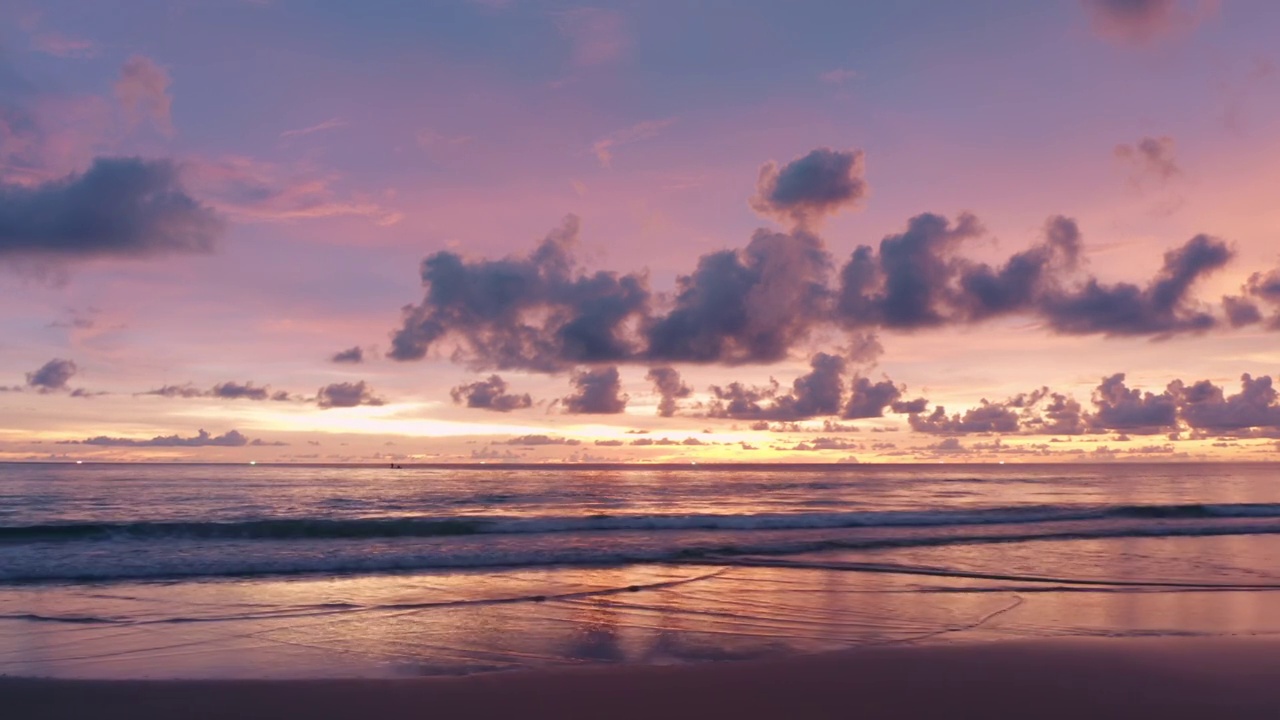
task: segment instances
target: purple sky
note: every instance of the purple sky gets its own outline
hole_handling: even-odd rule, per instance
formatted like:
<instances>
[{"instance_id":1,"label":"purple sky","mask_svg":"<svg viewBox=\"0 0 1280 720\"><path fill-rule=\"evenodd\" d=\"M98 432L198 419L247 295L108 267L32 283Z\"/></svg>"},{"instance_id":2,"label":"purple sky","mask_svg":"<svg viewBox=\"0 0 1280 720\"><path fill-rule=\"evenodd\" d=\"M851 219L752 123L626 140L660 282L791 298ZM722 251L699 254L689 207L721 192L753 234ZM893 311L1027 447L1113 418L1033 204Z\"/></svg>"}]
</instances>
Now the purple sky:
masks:
<instances>
[{"instance_id":1,"label":"purple sky","mask_svg":"<svg viewBox=\"0 0 1280 720\"><path fill-rule=\"evenodd\" d=\"M1280 354L1280 56L1280 5L1262 0L1130 0L831 2L622 2L581 5L523 0L438 0L423 3L194 0L126 3L0 1L0 460L435 461L984 461L1275 458L1280 408L1272 386Z\"/></svg>"}]
</instances>

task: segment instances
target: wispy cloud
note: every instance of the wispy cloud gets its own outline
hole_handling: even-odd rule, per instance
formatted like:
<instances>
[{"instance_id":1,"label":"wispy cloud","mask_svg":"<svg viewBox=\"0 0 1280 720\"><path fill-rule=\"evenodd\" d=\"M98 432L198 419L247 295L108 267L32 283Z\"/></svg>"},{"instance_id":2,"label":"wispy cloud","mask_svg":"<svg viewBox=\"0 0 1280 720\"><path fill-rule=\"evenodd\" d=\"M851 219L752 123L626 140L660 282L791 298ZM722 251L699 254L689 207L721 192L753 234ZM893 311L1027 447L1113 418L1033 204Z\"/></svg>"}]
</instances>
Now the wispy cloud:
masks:
<instances>
[{"instance_id":1,"label":"wispy cloud","mask_svg":"<svg viewBox=\"0 0 1280 720\"><path fill-rule=\"evenodd\" d=\"M856 70L844 68L836 68L823 73L819 77L823 82L831 84L843 84L852 80L859 76Z\"/></svg>"},{"instance_id":2,"label":"wispy cloud","mask_svg":"<svg viewBox=\"0 0 1280 720\"><path fill-rule=\"evenodd\" d=\"M348 126L349 124L346 120L334 117L314 125L302 128L286 130L280 134L280 139L286 139L304 136L319 132L343 128Z\"/></svg>"},{"instance_id":3,"label":"wispy cloud","mask_svg":"<svg viewBox=\"0 0 1280 720\"><path fill-rule=\"evenodd\" d=\"M98 50L96 44L89 40L54 32L46 32L33 36L32 41L33 46L37 51L53 56L65 58L87 58L95 56Z\"/></svg>"},{"instance_id":4,"label":"wispy cloud","mask_svg":"<svg viewBox=\"0 0 1280 720\"><path fill-rule=\"evenodd\" d=\"M675 122L674 118L654 120L647 120L611 133L593 144L592 151L603 167L611 167L614 151L617 147L650 139L657 136L661 131L670 126Z\"/></svg>"},{"instance_id":5,"label":"wispy cloud","mask_svg":"<svg viewBox=\"0 0 1280 720\"><path fill-rule=\"evenodd\" d=\"M172 98L169 93L170 78L166 70L145 56L135 55L127 60L121 69L121 74L115 86L116 95L124 110L131 126L135 126L145 118L149 118L158 130L167 136L174 133L171 116Z\"/></svg>"},{"instance_id":6,"label":"wispy cloud","mask_svg":"<svg viewBox=\"0 0 1280 720\"><path fill-rule=\"evenodd\" d=\"M430 128L422 128L415 135L415 141L419 148L426 150L451 146L455 147L469 144L475 140L474 136L465 134L449 135Z\"/></svg>"},{"instance_id":7,"label":"wispy cloud","mask_svg":"<svg viewBox=\"0 0 1280 720\"><path fill-rule=\"evenodd\" d=\"M573 63L579 66L590 66L603 64L619 59L632 44L626 31L625 20L622 14L614 10L598 8L582 7L562 12L557 19L557 25L570 44Z\"/></svg>"},{"instance_id":8,"label":"wispy cloud","mask_svg":"<svg viewBox=\"0 0 1280 720\"><path fill-rule=\"evenodd\" d=\"M231 156L212 160L191 160L184 164L184 175L214 206L230 215L265 221L299 220L345 216L365 216L380 225L391 225L403 218L401 214L364 195L342 193L336 186L341 178L335 173L328 173L308 168L291 168L246 157Z\"/></svg>"}]
</instances>

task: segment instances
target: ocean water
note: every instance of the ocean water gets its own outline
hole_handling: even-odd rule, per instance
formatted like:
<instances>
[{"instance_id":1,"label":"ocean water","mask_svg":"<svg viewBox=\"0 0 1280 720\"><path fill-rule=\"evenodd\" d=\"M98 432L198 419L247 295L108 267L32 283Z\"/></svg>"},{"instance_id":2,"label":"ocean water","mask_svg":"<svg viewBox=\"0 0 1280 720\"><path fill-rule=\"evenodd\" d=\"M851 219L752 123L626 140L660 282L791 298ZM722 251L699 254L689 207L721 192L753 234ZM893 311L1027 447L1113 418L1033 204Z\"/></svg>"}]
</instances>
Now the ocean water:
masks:
<instances>
[{"instance_id":1,"label":"ocean water","mask_svg":"<svg viewBox=\"0 0 1280 720\"><path fill-rule=\"evenodd\" d=\"M1280 631L1280 465L1167 463L1090 465L744 466L651 467L515 466L423 467L0 464L0 674L75 677L305 677L446 674L606 662L679 663L828 650L867 644L976 641L1061 635L1266 634Z\"/></svg>"}]
</instances>

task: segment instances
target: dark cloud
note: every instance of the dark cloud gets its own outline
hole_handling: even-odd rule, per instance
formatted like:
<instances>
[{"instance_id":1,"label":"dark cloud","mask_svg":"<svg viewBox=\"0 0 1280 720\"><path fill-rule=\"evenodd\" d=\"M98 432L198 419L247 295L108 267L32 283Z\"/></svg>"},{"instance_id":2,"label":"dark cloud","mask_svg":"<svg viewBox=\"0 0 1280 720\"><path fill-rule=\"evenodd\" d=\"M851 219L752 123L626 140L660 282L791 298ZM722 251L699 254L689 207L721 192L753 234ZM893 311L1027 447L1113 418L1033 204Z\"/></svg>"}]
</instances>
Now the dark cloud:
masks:
<instances>
[{"instance_id":1,"label":"dark cloud","mask_svg":"<svg viewBox=\"0 0 1280 720\"><path fill-rule=\"evenodd\" d=\"M598 440L594 441L595 446L610 447L615 447L624 445L625 441L614 439L609 440Z\"/></svg>"},{"instance_id":2,"label":"dark cloud","mask_svg":"<svg viewBox=\"0 0 1280 720\"><path fill-rule=\"evenodd\" d=\"M201 428L195 436L183 437L176 434L167 436L158 436L144 440L104 436L98 436L79 441L62 441L68 444L78 444L113 447L242 447L251 443L249 439L236 430L229 431L222 435L213 436Z\"/></svg>"},{"instance_id":3,"label":"dark cloud","mask_svg":"<svg viewBox=\"0 0 1280 720\"><path fill-rule=\"evenodd\" d=\"M1129 166L1131 171L1131 181L1140 185L1146 177L1162 181L1170 179L1181 172L1175 158L1176 143L1172 137L1162 136L1160 137L1145 137L1134 144L1120 144L1115 147L1113 153L1115 157Z\"/></svg>"},{"instance_id":4,"label":"dark cloud","mask_svg":"<svg viewBox=\"0 0 1280 720\"><path fill-rule=\"evenodd\" d=\"M198 253L209 252L224 226L212 210L187 194L179 182L177 169L170 162L127 158L97 158L87 171L31 187L0 184L0 256L46 259L104 256L137 257L174 252Z\"/></svg>"},{"instance_id":5,"label":"dark cloud","mask_svg":"<svg viewBox=\"0 0 1280 720\"><path fill-rule=\"evenodd\" d=\"M658 408L658 414L663 417L671 417L676 412L678 400L689 397L692 393L691 388L683 382L678 372L672 367L656 367L650 369L646 375L646 379L651 381L654 385L655 390L661 397Z\"/></svg>"},{"instance_id":6,"label":"dark cloud","mask_svg":"<svg viewBox=\"0 0 1280 720\"><path fill-rule=\"evenodd\" d=\"M965 263L959 275L959 304L966 319L976 321L999 315L1028 310L1056 283L1056 278L1063 273L1075 269L1081 252L1081 236L1075 221L1061 216L1054 216L1046 222L1043 241L1025 251L1012 255L1005 264L997 269L981 263Z\"/></svg>"},{"instance_id":7,"label":"dark cloud","mask_svg":"<svg viewBox=\"0 0 1280 720\"><path fill-rule=\"evenodd\" d=\"M923 398L906 401L900 400L905 389L887 378L876 383L865 377L859 376L854 378L850 398L844 408L843 415L844 419L856 419L882 417L887 409L895 413L921 413L929 402Z\"/></svg>"},{"instance_id":8,"label":"dark cloud","mask_svg":"<svg viewBox=\"0 0 1280 720\"><path fill-rule=\"evenodd\" d=\"M1019 428L1019 414L1004 403L990 402L983 398L979 406L967 410L962 414L955 414L948 416L944 407L938 405L930 415L915 414L909 415L909 423L913 430L924 433L935 434L1004 433L1016 433Z\"/></svg>"},{"instance_id":9,"label":"dark cloud","mask_svg":"<svg viewBox=\"0 0 1280 720\"><path fill-rule=\"evenodd\" d=\"M1224 390L1206 379L1187 386L1176 380L1170 387L1180 406L1182 420L1199 434L1220 435L1252 434L1245 431L1255 430L1254 434L1271 435L1280 430L1280 407L1277 403L1277 393L1269 376L1254 378L1248 373L1241 376L1241 392L1226 397Z\"/></svg>"},{"instance_id":10,"label":"dark cloud","mask_svg":"<svg viewBox=\"0 0 1280 720\"><path fill-rule=\"evenodd\" d=\"M486 379L458 386L451 389L450 394L455 404L464 404L468 407L503 412L532 407L532 397L528 394L509 394L507 390L508 386L505 380L495 374Z\"/></svg>"},{"instance_id":11,"label":"dark cloud","mask_svg":"<svg viewBox=\"0 0 1280 720\"><path fill-rule=\"evenodd\" d=\"M1195 306L1188 298L1189 289L1198 279L1225 265L1232 256L1232 251L1221 241L1206 235L1197 235L1181 247L1165 252L1163 268L1145 288L1129 283L1105 285L1092 278L1079 288L1053 293L1041 303L1042 313L1052 328L1063 334L1156 335L1207 330L1215 325L1217 319L1212 314Z\"/></svg>"},{"instance_id":12,"label":"dark cloud","mask_svg":"<svg viewBox=\"0 0 1280 720\"><path fill-rule=\"evenodd\" d=\"M616 367L601 368L575 371L570 380L576 391L561 399L567 414L621 414L625 409L629 396L621 392L620 374Z\"/></svg>"},{"instance_id":13,"label":"dark cloud","mask_svg":"<svg viewBox=\"0 0 1280 720\"><path fill-rule=\"evenodd\" d=\"M780 387L776 382L766 387L752 387L736 382L723 386L712 386L711 390L715 397L707 414L712 417L761 420L790 421L839 414L845 386L842 377L847 362L841 357L819 352L810 359L811 372L794 379L791 392L780 395Z\"/></svg>"},{"instance_id":14,"label":"dark cloud","mask_svg":"<svg viewBox=\"0 0 1280 720\"><path fill-rule=\"evenodd\" d=\"M864 156L860 150L839 151L828 148L819 148L779 168L775 162L766 163L760 170L756 194L749 203L760 213L790 220L799 225L806 225L846 206L853 206L867 194L868 187L864 178Z\"/></svg>"},{"instance_id":15,"label":"dark cloud","mask_svg":"<svg viewBox=\"0 0 1280 720\"><path fill-rule=\"evenodd\" d=\"M389 356L399 361L423 358L432 345L449 335L459 342L452 359L480 368L523 369L547 372L560 371L573 364L618 361L632 356L636 349L623 337L622 326L628 319L645 315L650 296L643 275L602 272L587 274L579 269L573 253L579 230L578 218L569 215L560 227L549 234L528 257L467 261L454 252L442 251L427 257L421 265L421 278L428 291L421 304L404 308L403 326L394 333Z\"/></svg>"},{"instance_id":16,"label":"dark cloud","mask_svg":"<svg viewBox=\"0 0 1280 720\"><path fill-rule=\"evenodd\" d=\"M1224 310L1228 321L1232 327L1240 327L1258 323L1263 319L1261 310L1255 303L1244 297L1238 296L1223 296L1222 301Z\"/></svg>"},{"instance_id":17,"label":"dark cloud","mask_svg":"<svg viewBox=\"0 0 1280 720\"><path fill-rule=\"evenodd\" d=\"M1086 419L1090 429L1097 431L1120 431L1141 435L1158 434L1177 428L1177 399L1167 390L1159 395L1128 388L1125 383L1125 373L1118 373L1103 379L1092 395L1096 411Z\"/></svg>"},{"instance_id":18,"label":"dark cloud","mask_svg":"<svg viewBox=\"0 0 1280 720\"><path fill-rule=\"evenodd\" d=\"M78 367L73 361L64 359L52 359L33 372L26 373L26 385L40 392L49 392L67 390L67 384L78 371Z\"/></svg>"},{"instance_id":19,"label":"dark cloud","mask_svg":"<svg viewBox=\"0 0 1280 720\"><path fill-rule=\"evenodd\" d=\"M1267 324L1273 329L1280 329L1280 270L1272 270L1266 273L1260 272L1252 273L1242 288L1242 296L1227 296L1223 298L1224 309L1232 325L1237 327L1262 321L1263 316L1259 303L1268 307L1274 312Z\"/></svg>"},{"instance_id":20,"label":"dark cloud","mask_svg":"<svg viewBox=\"0 0 1280 720\"><path fill-rule=\"evenodd\" d=\"M1034 434L1051 435L1077 435L1086 431L1085 417L1079 402L1063 394L1050 392L1043 396L1049 400L1036 413L1025 419L1023 428Z\"/></svg>"},{"instance_id":21,"label":"dark cloud","mask_svg":"<svg viewBox=\"0 0 1280 720\"><path fill-rule=\"evenodd\" d=\"M983 231L977 218L970 214L961 214L954 225L944 217L927 213L910 218L906 232L886 237L881 241L878 254L868 246L859 246L841 271L837 313L843 323L851 327L878 326L899 329L913 329L943 324L947 319L946 309L954 303L954 291L950 284L958 269L952 255L963 241L977 236Z\"/></svg>"},{"instance_id":22,"label":"dark cloud","mask_svg":"<svg viewBox=\"0 0 1280 720\"><path fill-rule=\"evenodd\" d=\"M791 349L808 337L810 330L826 316L829 294L827 280L832 262L820 239L806 232L778 233L758 229L743 251L725 250L702 256L693 275L679 277L675 306L668 315L655 319L646 330L647 356L655 360L733 364L771 362L785 359Z\"/></svg>"},{"instance_id":23,"label":"dark cloud","mask_svg":"<svg viewBox=\"0 0 1280 720\"><path fill-rule=\"evenodd\" d=\"M1166 253L1161 271L1146 284L1104 283L1090 276L1078 277L1083 244L1076 222L1060 215L1048 218L1042 237L1002 262L989 265L962 257L961 246L983 234L976 216L964 212L952 219L926 212L910 219L904 231L856 248L832 282L836 264L821 240L802 225L790 232L755 231L745 248L720 250L701 256L691 274L679 276L672 295L650 295L645 273L586 272L575 258L579 222L571 216L527 254L496 260L468 260L451 251L438 252L424 259L420 272L426 292L421 304L405 307L403 325L395 331L390 356L399 360L421 359L434 348L471 367L558 373L583 365L698 363L729 365L778 362L794 357L817 333L836 326L849 333L848 361L872 363L881 351L876 331L968 325L1015 313L1039 320L1054 333L1162 336L1207 330L1217 319L1190 295L1194 284L1232 258L1224 242L1203 234ZM769 196L778 208L807 207L810 214L826 206L799 191L787 191L791 170L826 156L818 152L778 171ZM1233 318L1241 323L1248 311L1236 302ZM1246 292L1249 303L1262 301Z\"/></svg>"},{"instance_id":24,"label":"dark cloud","mask_svg":"<svg viewBox=\"0 0 1280 720\"><path fill-rule=\"evenodd\" d=\"M355 346L339 352L331 356L330 361L336 363L342 363L357 364L363 362L364 356L362 347Z\"/></svg>"},{"instance_id":25,"label":"dark cloud","mask_svg":"<svg viewBox=\"0 0 1280 720\"><path fill-rule=\"evenodd\" d=\"M215 385L207 390L203 390L190 383L182 385L167 385L138 394L145 395L154 395L170 398L192 398L203 397L234 400L270 401L287 401L295 399L288 391L271 391L269 386L257 386L251 381L244 383L233 381L226 381Z\"/></svg>"},{"instance_id":26,"label":"dark cloud","mask_svg":"<svg viewBox=\"0 0 1280 720\"><path fill-rule=\"evenodd\" d=\"M256 386L251 382L243 384L231 381L216 384L210 391L209 396L222 399L267 400L270 396L269 388Z\"/></svg>"},{"instance_id":27,"label":"dark cloud","mask_svg":"<svg viewBox=\"0 0 1280 720\"><path fill-rule=\"evenodd\" d=\"M209 392L196 387L189 383L184 385L165 385L159 388L141 393L143 395L155 395L170 398L180 397L181 398L190 398L206 396Z\"/></svg>"},{"instance_id":28,"label":"dark cloud","mask_svg":"<svg viewBox=\"0 0 1280 720\"><path fill-rule=\"evenodd\" d=\"M364 405L377 406L385 404L385 400L374 395L372 388L367 385L365 381L360 381L355 383L345 382L330 384L319 389L317 396L317 404L321 409L338 408L346 408Z\"/></svg>"},{"instance_id":29,"label":"dark cloud","mask_svg":"<svg viewBox=\"0 0 1280 720\"><path fill-rule=\"evenodd\" d=\"M525 446L566 445L572 446L581 445L581 440L559 436L550 436L542 434L534 434L510 438L502 443L506 445Z\"/></svg>"}]
</instances>

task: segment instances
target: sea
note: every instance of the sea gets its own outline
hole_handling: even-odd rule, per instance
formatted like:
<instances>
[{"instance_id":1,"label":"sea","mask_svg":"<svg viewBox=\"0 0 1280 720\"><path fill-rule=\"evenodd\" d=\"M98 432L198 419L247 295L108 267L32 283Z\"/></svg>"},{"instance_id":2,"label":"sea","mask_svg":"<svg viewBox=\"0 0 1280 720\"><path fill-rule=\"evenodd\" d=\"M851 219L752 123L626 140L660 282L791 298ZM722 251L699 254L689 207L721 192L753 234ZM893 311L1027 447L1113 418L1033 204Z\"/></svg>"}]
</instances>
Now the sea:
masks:
<instances>
[{"instance_id":1,"label":"sea","mask_svg":"<svg viewBox=\"0 0 1280 720\"><path fill-rule=\"evenodd\" d=\"M0 675L85 678L291 678L447 675L613 663L674 664L763 658L874 645L973 642L1068 636L1269 635L1280 631L1280 465L1155 463L1004 465L522 465L420 466L0 463Z\"/></svg>"}]
</instances>

